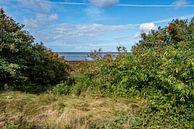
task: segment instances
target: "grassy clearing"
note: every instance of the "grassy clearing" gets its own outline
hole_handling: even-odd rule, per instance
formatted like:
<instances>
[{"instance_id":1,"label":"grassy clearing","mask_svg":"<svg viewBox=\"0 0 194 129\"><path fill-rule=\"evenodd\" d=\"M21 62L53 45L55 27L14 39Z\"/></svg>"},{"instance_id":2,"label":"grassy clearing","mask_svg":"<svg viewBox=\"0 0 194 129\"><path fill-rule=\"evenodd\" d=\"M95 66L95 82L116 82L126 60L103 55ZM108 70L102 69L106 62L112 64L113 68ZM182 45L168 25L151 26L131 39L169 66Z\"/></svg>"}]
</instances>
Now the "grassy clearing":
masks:
<instances>
[{"instance_id":1,"label":"grassy clearing","mask_svg":"<svg viewBox=\"0 0 194 129\"><path fill-rule=\"evenodd\" d=\"M36 95L23 93L19 92L2 92L0 95L0 128L9 129L26 129L30 128L35 129L44 129L42 128L51 129L72 129L107 128L129 128L136 124L137 120L136 116L133 111L134 109L143 108L146 106L146 101L138 99L128 100L123 99L119 98L95 97L89 96L84 97L68 96L55 96L52 94L47 93L47 94Z\"/></svg>"}]
</instances>

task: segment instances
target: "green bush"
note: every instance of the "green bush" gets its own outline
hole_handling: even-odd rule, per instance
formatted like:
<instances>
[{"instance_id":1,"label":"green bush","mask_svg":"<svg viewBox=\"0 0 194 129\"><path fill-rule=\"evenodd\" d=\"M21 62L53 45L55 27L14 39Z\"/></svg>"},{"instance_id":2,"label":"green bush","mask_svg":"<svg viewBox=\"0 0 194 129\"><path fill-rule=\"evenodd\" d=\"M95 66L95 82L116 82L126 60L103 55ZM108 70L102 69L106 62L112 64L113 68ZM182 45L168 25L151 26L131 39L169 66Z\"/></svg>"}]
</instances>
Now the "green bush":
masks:
<instances>
[{"instance_id":1,"label":"green bush","mask_svg":"<svg viewBox=\"0 0 194 129\"><path fill-rule=\"evenodd\" d=\"M46 85L54 85L64 80L69 80L69 68L64 59L57 54L48 49L41 44L34 42L34 38L25 31L23 29L24 26L17 23L11 18L7 16L1 8L0 11L0 88L3 89L7 85L10 89L21 90L34 91L33 89L45 89ZM39 88L35 87L36 84Z\"/></svg>"},{"instance_id":2,"label":"green bush","mask_svg":"<svg viewBox=\"0 0 194 129\"><path fill-rule=\"evenodd\" d=\"M120 55L115 59L108 55L103 58L98 56L98 52L92 53L95 61L89 65L87 70L83 71L84 76L75 79L75 84L72 91L77 91L78 95L82 94L82 91L104 96L119 96L127 98L136 97L144 97L149 103L147 110L137 111L141 117L138 121L139 128L143 127L162 128L194 128L194 114L192 110L194 106L193 102L194 98L194 30L194 18L189 22L182 20L175 20L166 27L164 28L160 28L156 31L153 31L148 34L142 34L142 39L132 48L132 53L120 52Z\"/></svg>"},{"instance_id":3,"label":"green bush","mask_svg":"<svg viewBox=\"0 0 194 129\"><path fill-rule=\"evenodd\" d=\"M142 39L138 44L133 47L133 52L129 54L125 52L121 52L119 56L115 60L110 56L106 56L103 58L98 56L98 52L94 53L96 59L94 63L90 64L89 68L84 71L84 81L77 81L78 85L86 87L92 91L96 93L110 95L128 97L139 94L143 88L147 88L151 86L155 88L160 90L164 95L168 95L170 100L171 99L178 102L185 102L193 98L194 82L193 84L194 76L194 66L193 62L194 58L194 51L193 38L191 32L193 35L193 20L190 22L180 20L176 20L169 24L174 26L173 30L166 32L169 27L164 28L157 31L153 31L147 35L142 33ZM180 38L175 35L181 33L181 35L187 35Z\"/></svg>"},{"instance_id":4,"label":"green bush","mask_svg":"<svg viewBox=\"0 0 194 129\"><path fill-rule=\"evenodd\" d=\"M19 68L19 66L17 64L9 63L2 58L0 56L0 88L1 90L5 88L4 85L6 83L10 80L14 80L17 79L17 71Z\"/></svg>"},{"instance_id":5,"label":"green bush","mask_svg":"<svg viewBox=\"0 0 194 129\"><path fill-rule=\"evenodd\" d=\"M71 87L67 82L63 82L63 83L58 84L52 89L52 93L56 95L68 95L71 91Z\"/></svg>"}]
</instances>

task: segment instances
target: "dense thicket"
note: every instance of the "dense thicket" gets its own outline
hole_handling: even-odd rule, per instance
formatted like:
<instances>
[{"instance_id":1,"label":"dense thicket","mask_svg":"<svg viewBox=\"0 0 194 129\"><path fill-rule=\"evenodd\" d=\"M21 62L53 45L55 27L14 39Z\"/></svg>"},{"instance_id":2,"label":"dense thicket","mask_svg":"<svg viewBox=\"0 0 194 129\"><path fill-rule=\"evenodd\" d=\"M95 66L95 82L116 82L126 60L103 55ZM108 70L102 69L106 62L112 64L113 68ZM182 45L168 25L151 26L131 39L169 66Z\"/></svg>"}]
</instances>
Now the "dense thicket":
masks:
<instances>
[{"instance_id":1,"label":"dense thicket","mask_svg":"<svg viewBox=\"0 0 194 129\"><path fill-rule=\"evenodd\" d=\"M24 26L17 23L11 18L6 15L2 8L0 11L0 89L8 88L21 89L25 90L28 88L34 89L38 84L37 88L41 89L40 85L50 85L58 83L63 80L68 80L68 67L65 62L63 58L59 57L56 53L54 53L46 48L42 44L34 43L34 38L25 31L23 29Z\"/></svg>"},{"instance_id":2,"label":"dense thicket","mask_svg":"<svg viewBox=\"0 0 194 129\"><path fill-rule=\"evenodd\" d=\"M185 20L176 20L171 22L168 27L160 28L156 31L152 31L148 34L142 34L141 39L134 47L133 45L132 53L128 54L124 52L119 55L116 59L112 59L111 55L107 55L107 56L103 58L99 57L96 58L96 62L85 72L85 79L90 81L84 81L84 83L90 83L85 86L96 89L94 91L102 94L105 93L122 96L130 96L132 88L136 90L136 91L140 91L144 88L149 87L155 88L161 91L166 94L171 94L171 98L176 96L179 101L185 101L188 97L193 97L194 83L194 43L194 19L189 22Z\"/></svg>"},{"instance_id":3,"label":"dense thicket","mask_svg":"<svg viewBox=\"0 0 194 129\"><path fill-rule=\"evenodd\" d=\"M70 93L70 91L77 94L90 93L105 96L119 96L127 98L136 97L141 97L146 98L149 102L149 109L139 112L141 116L140 125L147 127L155 127L168 128L194 128L194 114L192 110L194 107L193 100L194 102L194 18L190 22L183 20L174 20L167 26L151 32L148 34L141 34L141 39L134 47L133 45L132 53L129 54L124 51L114 60L109 54L103 58L98 56L98 52L92 53L96 60L95 62L91 63L80 73L84 74L79 77L75 78L75 84L72 89L65 84L58 85L55 91L66 93Z\"/></svg>"}]
</instances>

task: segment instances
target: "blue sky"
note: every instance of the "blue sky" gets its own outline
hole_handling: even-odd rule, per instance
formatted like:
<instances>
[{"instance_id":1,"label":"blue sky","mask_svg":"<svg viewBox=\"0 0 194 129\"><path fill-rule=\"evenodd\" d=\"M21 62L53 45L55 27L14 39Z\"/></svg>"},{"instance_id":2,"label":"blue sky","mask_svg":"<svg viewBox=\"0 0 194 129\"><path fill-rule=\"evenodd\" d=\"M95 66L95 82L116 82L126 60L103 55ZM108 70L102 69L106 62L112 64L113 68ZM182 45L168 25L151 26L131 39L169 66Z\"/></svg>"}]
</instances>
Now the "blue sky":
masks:
<instances>
[{"instance_id":1,"label":"blue sky","mask_svg":"<svg viewBox=\"0 0 194 129\"><path fill-rule=\"evenodd\" d=\"M0 0L0 8L4 8L4 9L8 15L18 22L25 25L25 30L29 31L29 33L35 37L37 42L43 42L45 46L57 52L62 51L75 52L96 50L100 48L104 51L116 51L116 46L125 46L130 51L131 47L139 40L139 36L141 32L149 33L150 29L156 29L160 26L165 26L173 19L179 18L182 19L191 19L194 15L194 0L164 0L160 1L156 0Z\"/></svg>"}]
</instances>

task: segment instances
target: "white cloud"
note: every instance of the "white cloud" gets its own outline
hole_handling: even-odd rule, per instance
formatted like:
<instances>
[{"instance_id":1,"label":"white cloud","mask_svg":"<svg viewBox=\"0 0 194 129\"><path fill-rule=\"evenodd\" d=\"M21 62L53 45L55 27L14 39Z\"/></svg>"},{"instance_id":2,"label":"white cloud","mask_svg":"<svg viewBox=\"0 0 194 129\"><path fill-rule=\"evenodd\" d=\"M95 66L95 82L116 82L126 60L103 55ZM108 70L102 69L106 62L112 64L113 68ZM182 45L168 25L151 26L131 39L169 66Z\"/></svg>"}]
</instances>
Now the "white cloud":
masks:
<instances>
[{"instance_id":1,"label":"white cloud","mask_svg":"<svg viewBox=\"0 0 194 129\"><path fill-rule=\"evenodd\" d=\"M43 0L15 0L19 3L20 3L21 6L25 8L30 8L28 9L37 10L43 12L49 12L51 7L50 8L50 4L47 2Z\"/></svg>"},{"instance_id":2,"label":"white cloud","mask_svg":"<svg viewBox=\"0 0 194 129\"><path fill-rule=\"evenodd\" d=\"M52 21L57 20L59 18L57 14L52 14L49 16L49 20Z\"/></svg>"},{"instance_id":3,"label":"white cloud","mask_svg":"<svg viewBox=\"0 0 194 129\"><path fill-rule=\"evenodd\" d=\"M135 34L134 37L135 39L139 39L141 37L141 33L149 34L151 30L156 30L157 29L157 25L156 27L155 22L152 22L148 23L143 23L139 25L139 29L140 31Z\"/></svg>"},{"instance_id":4,"label":"white cloud","mask_svg":"<svg viewBox=\"0 0 194 129\"><path fill-rule=\"evenodd\" d=\"M89 2L98 7L102 7L111 6L116 4L120 1L118 0L89 0Z\"/></svg>"},{"instance_id":5,"label":"white cloud","mask_svg":"<svg viewBox=\"0 0 194 129\"><path fill-rule=\"evenodd\" d=\"M153 23L142 23L144 24L140 24L139 28L141 32L148 34L151 30L155 30L157 28L155 24Z\"/></svg>"},{"instance_id":6,"label":"white cloud","mask_svg":"<svg viewBox=\"0 0 194 129\"><path fill-rule=\"evenodd\" d=\"M57 42L57 45L63 45L61 46L67 45L71 45L73 46L81 44L81 45L92 44L97 44L102 43L102 39L103 40L114 40L115 42L115 39L110 37L111 34L114 33L118 33L132 29L135 26L130 24L126 25L113 25L95 24L62 24L60 25L59 25L55 28L50 29L49 32L48 32L41 36L42 37L42 41L47 43L47 45L52 45L52 44ZM103 42L104 43L106 44L106 42ZM105 38L102 37L107 37Z\"/></svg>"},{"instance_id":7,"label":"white cloud","mask_svg":"<svg viewBox=\"0 0 194 129\"><path fill-rule=\"evenodd\" d=\"M132 28L134 26L130 24L126 25L112 25L96 24L80 24L76 25L66 24L62 24L60 25L56 28L53 30L53 34L56 34L55 39L61 38L65 38L80 37L94 37L105 32L118 31L124 30L128 30Z\"/></svg>"},{"instance_id":8,"label":"white cloud","mask_svg":"<svg viewBox=\"0 0 194 129\"><path fill-rule=\"evenodd\" d=\"M36 17L34 20L42 22L50 22L54 21L58 19L58 15L56 14L48 14L42 13L38 13L37 12Z\"/></svg>"},{"instance_id":9,"label":"white cloud","mask_svg":"<svg viewBox=\"0 0 194 129\"><path fill-rule=\"evenodd\" d=\"M114 37L118 35L120 32L127 31L131 29L133 29L134 25L129 24L125 25L115 25L95 24L61 24L56 27L57 28L52 28L50 31L40 37L44 38L45 39L41 41L43 41L50 47L59 51L59 49L65 49L66 51L70 50L71 51L89 51L101 48L105 51L109 51L114 50L116 51L116 47L120 44L117 43L119 43L130 40L130 39L126 37L124 41L124 39L114 39ZM112 35L113 32L116 35Z\"/></svg>"},{"instance_id":10,"label":"white cloud","mask_svg":"<svg viewBox=\"0 0 194 129\"><path fill-rule=\"evenodd\" d=\"M176 0L175 3L176 7L178 7L178 8L186 6L188 4L187 0Z\"/></svg>"},{"instance_id":11,"label":"white cloud","mask_svg":"<svg viewBox=\"0 0 194 129\"><path fill-rule=\"evenodd\" d=\"M58 15L56 14L51 14L41 13L37 13L35 17L36 18L31 19L27 18L24 18L22 22L26 27L27 29L32 31L37 29L40 30L41 30L43 26L44 29L46 25L47 26L58 19Z\"/></svg>"},{"instance_id":12,"label":"white cloud","mask_svg":"<svg viewBox=\"0 0 194 129\"><path fill-rule=\"evenodd\" d=\"M106 15L103 9L99 9L99 8L94 6L90 6L86 8L85 11L85 12L88 17L90 21L95 22L93 21L97 22L95 21L100 21L110 19L110 17Z\"/></svg>"},{"instance_id":13,"label":"white cloud","mask_svg":"<svg viewBox=\"0 0 194 129\"><path fill-rule=\"evenodd\" d=\"M23 11L24 14L21 19L22 19L20 22L25 25L25 29L26 29L32 33L37 30L41 31L43 27L47 28L52 22L57 20L59 18L57 14L53 14L52 12L53 6L51 6L51 3L50 3L45 0L0 0L0 7L2 4L3 8L4 6L8 8L9 6L13 6L14 9L19 9L15 11L17 12L19 10ZM17 14L16 15L17 17Z\"/></svg>"},{"instance_id":14,"label":"white cloud","mask_svg":"<svg viewBox=\"0 0 194 129\"><path fill-rule=\"evenodd\" d=\"M52 7L50 3L44 0L15 0L15 1L19 8L23 9L27 9L31 16L29 18L28 16L24 17L21 23L25 25L25 29L29 30L31 33L35 35L37 34L33 32L42 31L44 29L46 29L51 23L55 21L59 18L58 14L55 14L51 12L53 7Z\"/></svg>"},{"instance_id":15,"label":"white cloud","mask_svg":"<svg viewBox=\"0 0 194 129\"><path fill-rule=\"evenodd\" d=\"M36 21L28 19L24 18L26 19L23 19L22 24L26 25L24 26L28 28L28 30L38 28L38 23Z\"/></svg>"}]
</instances>

